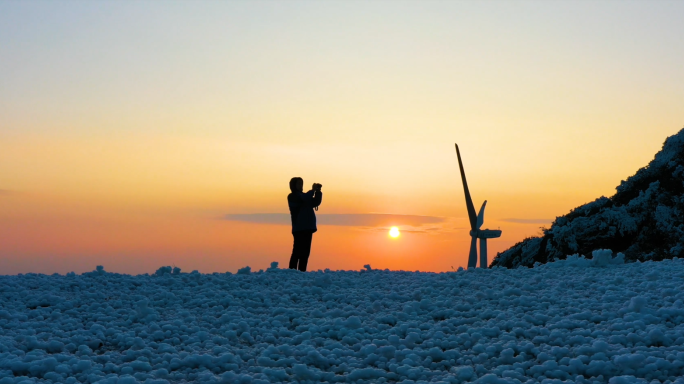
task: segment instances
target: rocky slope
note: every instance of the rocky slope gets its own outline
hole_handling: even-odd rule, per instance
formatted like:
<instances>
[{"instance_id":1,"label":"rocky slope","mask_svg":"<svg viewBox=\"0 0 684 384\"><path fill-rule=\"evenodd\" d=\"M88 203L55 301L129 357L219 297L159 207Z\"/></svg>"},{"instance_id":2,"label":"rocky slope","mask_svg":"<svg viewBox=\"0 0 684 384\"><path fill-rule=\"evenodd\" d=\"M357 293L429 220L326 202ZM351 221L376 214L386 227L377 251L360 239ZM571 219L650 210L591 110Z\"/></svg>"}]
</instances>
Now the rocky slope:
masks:
<instances>
[{"instance_id":1,"label":"rocky slope","mask_svg":"<svg viewBox=\"0 0 684 384\"><path fill-rule=\"evenodd\" d=\"M565 259L568 255L579 254L589 256L595 249L607 249L624 253L627 261L661 260L684 256L684 128L678 133L666 139L662 149L649 164L620 184L612 198L601 197L592 202L573 209L570 213L556 218L549 229L543 230L543 236L528 238L496 256L491 266L514 268Z\"/></svg>"}]
</instances>

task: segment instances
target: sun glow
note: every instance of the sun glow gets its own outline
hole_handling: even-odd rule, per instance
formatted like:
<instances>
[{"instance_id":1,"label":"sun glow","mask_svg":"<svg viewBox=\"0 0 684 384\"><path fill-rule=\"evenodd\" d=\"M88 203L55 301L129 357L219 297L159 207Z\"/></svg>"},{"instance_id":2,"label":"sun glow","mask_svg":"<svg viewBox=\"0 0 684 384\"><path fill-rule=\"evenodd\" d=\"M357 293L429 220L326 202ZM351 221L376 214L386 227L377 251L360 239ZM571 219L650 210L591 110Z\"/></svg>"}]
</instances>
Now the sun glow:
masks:
<instances>
[{"instance_id":1,"label":"sun glow","mask_svg":"<svg viewBox=\"0 0 684 384\"><path fill-rule=\"evenodd\" d=\"M399 237L400 233L398 227L391 227L390 232L389 230L389 234L392 238L396 238Z\"/></svg>"}]
</instances>

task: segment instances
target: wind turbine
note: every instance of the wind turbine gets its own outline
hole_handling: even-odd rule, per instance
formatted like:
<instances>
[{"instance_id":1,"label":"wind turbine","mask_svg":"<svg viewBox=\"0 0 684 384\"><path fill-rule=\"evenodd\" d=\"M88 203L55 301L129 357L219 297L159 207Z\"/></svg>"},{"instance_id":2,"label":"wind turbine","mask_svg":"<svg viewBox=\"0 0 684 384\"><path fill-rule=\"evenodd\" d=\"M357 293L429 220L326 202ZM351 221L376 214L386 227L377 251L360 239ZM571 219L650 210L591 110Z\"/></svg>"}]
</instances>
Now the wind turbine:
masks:
<instances>
[{"instance_id":1,"label":"wind turbine","mask_svg":"<svg viewBox=\"0 0 684 384\"><path fill-rule=\"evenodd\" d=\"M484 212L487 201L485 200L478 214L475 213L475 209L471 198L466 179L458 145L455 144L464 191L467 209L471 227L470 235L472 239L469 254L468 265L468 269L477 267L477 256L476 241L480 238L480 268L488 268L487 253L487 239L500 237L502 232L501 230L480 229L484 221Z\"/></svg>"}]
</instances>

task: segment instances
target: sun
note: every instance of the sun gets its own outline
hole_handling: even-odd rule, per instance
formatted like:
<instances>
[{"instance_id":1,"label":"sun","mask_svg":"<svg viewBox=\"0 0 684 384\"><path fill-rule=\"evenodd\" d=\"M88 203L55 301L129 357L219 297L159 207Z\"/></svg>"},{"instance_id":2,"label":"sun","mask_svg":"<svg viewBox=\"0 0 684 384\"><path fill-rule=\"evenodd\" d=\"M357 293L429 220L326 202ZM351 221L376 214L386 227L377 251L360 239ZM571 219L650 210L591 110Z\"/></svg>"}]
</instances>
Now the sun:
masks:
<instances>
[{"instance_id":1,"label":"sun","mask_svg":"<svg viewBox=\"0 0 684 384\"><path fill-rule=\"evenodd\" d=\"M390 232L389 230L389 234L392 238L396 238L399 237L400 233L398 227L391 227Z\"/></svg>"}]
</instances>

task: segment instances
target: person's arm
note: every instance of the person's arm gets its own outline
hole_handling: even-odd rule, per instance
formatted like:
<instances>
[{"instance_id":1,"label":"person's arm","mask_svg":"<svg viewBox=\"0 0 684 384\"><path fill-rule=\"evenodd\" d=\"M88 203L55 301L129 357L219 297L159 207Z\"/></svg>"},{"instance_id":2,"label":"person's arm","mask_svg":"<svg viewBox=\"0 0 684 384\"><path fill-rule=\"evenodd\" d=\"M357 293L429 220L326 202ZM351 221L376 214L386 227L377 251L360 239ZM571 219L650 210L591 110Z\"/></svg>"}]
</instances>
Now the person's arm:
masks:
<instances>
[{"instance_id":1,"label":"person's arm","mask_svg":"<svg viewBox=\"0 0 684 384\"><path fill-rule=\"evenodd\" d=\"M317 208L321 203L322 201L322 193L319 189L317 192L316 190L312 200L312 202L313 206Z\"/></svg>"},{"instance_id":2,"label":"person's arm","mask_svg":"<svg viewBox=\"0 0 684 384\"><path fill-rule=\"evenodd\" d=\"M311 190L307 192L303 192L299 193L299 197L302 202L306 204L313 204L315 191Z\"/></svg>"}]
</instances>

